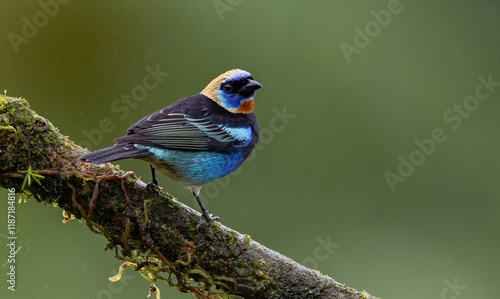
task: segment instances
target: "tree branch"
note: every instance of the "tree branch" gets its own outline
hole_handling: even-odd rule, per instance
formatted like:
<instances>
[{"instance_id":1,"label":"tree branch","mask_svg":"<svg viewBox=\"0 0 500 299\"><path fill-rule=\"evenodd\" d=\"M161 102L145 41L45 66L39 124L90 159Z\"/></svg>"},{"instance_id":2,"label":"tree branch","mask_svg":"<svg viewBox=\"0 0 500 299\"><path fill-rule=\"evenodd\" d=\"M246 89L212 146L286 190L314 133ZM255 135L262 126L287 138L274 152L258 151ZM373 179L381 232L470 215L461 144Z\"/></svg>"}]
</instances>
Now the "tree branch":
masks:
<instances>
[{"instance_id":1,"label":"tree branch","mask_svg":"<svg viewBox=\"0 0 500 299\"><path fill-rule=\"evenodd\" d=\"M219 223L210 223L196 229L201 214L176 201L169 195L156 188L141 181L131 172L126 173L108 163L103 165L93 165L77 161L78 157L87 152L64 136L48 121L31 110L26 100L0 96L0 186L34 196L37 201L53 203L77 218L83 218L91 230L106 237L109 243L106 248L115 250L116 257L126 262L121 269L128 266L139 272L151 282L151 293L156 291L155 281L160 279L183 292L190 292L201 298L376 298L369 294L357 291L337 282L333 279L305 267L282 255Z\"/></svg>"}]
</instances>

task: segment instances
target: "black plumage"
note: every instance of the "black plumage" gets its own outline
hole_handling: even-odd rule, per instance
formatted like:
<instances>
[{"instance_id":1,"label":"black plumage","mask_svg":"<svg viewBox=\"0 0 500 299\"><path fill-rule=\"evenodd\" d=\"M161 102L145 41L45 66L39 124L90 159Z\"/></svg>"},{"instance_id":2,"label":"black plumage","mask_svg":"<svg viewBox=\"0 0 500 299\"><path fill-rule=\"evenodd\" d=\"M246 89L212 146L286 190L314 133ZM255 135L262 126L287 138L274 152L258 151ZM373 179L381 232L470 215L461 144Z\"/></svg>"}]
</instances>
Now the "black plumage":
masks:
<instances>
[{"instance_id":1,"label":"black plumage","mask_svg":"<svg viewBox=\"0 0 500 299\"><path fill-rule=\"evenodd\" d=\"M133 124L127 131L127 135L113 140L118 144L138 144L160 148L183 150L217 151L230 152L242 149L244 141L236 140L218 125L234 128L250 127L252 131L252 139L246 146L248 152L242 151L244 158L248 156L259 139L259 133L254 113L242 114L232 113L223 108L203 94L197 94L182 99L167 107L145 117ZM211 135L206 135L207 130Z\"/></svg>"}]
</instances>

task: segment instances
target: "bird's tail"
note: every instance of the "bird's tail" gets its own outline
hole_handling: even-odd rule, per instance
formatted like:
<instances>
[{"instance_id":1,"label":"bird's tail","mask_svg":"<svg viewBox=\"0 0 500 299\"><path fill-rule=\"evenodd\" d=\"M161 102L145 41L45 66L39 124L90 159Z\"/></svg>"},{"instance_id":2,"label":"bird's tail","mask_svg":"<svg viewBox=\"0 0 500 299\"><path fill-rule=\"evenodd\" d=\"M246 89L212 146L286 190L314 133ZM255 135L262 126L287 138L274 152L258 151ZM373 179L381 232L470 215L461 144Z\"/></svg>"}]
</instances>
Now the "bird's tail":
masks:
<instances>
[{"instance_id":1,"label":"bird's tail","mask_svg":"<svg viewBox=\"0 0 500 299\"><path fill-rule=\"evenodd\" d=\"M123 143L119 143L114 145L114 146L102 149L89 153L78 158L78 160L95 164L100 164L114 161L129 158L143 158L152 154L146 149L139 149L130 144Z\"/></svg>"}]
</instances>

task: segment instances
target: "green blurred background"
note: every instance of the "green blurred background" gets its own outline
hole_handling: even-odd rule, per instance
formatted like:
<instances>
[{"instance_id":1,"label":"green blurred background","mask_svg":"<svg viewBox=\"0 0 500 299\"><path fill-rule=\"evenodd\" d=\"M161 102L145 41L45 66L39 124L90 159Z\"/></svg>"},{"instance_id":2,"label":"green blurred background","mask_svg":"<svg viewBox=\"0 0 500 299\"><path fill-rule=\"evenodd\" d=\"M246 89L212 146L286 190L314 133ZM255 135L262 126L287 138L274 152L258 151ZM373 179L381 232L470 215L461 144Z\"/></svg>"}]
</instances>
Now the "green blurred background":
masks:
<instances>
[{"instance_id":1,"label":"green blurred background","mask_svg":"<svg viewBox=\"0 0 500 299\"><path fill-rule=\"evenodd\" d=\"M356 289L365 290L382 298L464 298L498 298L500 227L500 135L499 124L500 78L500 1L362 1L192 1L45 1L0 1L0 90L7 89L7 95L25 97L39 114L49 119L62 133L93 150L111 145L134 121L189 95L200 92L213 77L236 66L249 71L265 87L257 92L255 111L263 136L254 158L243 164L240 172L207 185L202 193L208 209L221 218L223 223L294 259ZM111 252L103 251L106 239L90 232L85 225L74 220L63 226L61 210L31 201L17 205L18 246L16 292L7 291L7 212L7 190L1 189L0 198L4 202L0 219L1 298L146 298L149 283L128 269L123 280L112 285L106 278L115 274L120 263ZM161 175L160 184L181 201L198 209L189 192ZM157 86L142 96L139 92L150 67L168 73ZM424 154L414 142L432 138L432 131L441 128L446 140ZM121 161L120 166L150 180L148 165L141 161ZM161 283L162 298L193 298ZM412 171L400 165L399 156L418 165ZM401 176L391 190L384 173ZM113 125L103 132L98 123L107 118ZM494 81L493 86L481 87L479 76ZM473 100L477 89L480 95L490 94L489 100ZM122 96L133 96L129 106L121 102ZM29 30L26 19L36 27Z\"/></svg>"}]
</instances>

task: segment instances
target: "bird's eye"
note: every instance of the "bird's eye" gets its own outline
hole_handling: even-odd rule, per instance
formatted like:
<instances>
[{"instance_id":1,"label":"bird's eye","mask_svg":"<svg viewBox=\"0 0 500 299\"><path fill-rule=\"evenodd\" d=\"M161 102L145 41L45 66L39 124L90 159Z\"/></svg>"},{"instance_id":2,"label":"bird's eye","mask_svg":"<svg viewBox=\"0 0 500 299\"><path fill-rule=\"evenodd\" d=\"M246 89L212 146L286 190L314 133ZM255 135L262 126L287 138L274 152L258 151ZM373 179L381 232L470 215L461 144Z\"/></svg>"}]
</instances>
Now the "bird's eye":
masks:
<instances>
[{"instance_id":1,"label":"bird's eye","mask_svg":"<svg viewBox=\"0 0 500 299\"><path fill-rule=\"evenodd\" d=\"M233 86L229 83L224 83L221 87L222 90L226 93L231 93L233 90Z\"/></svg>"}]
</instances>

